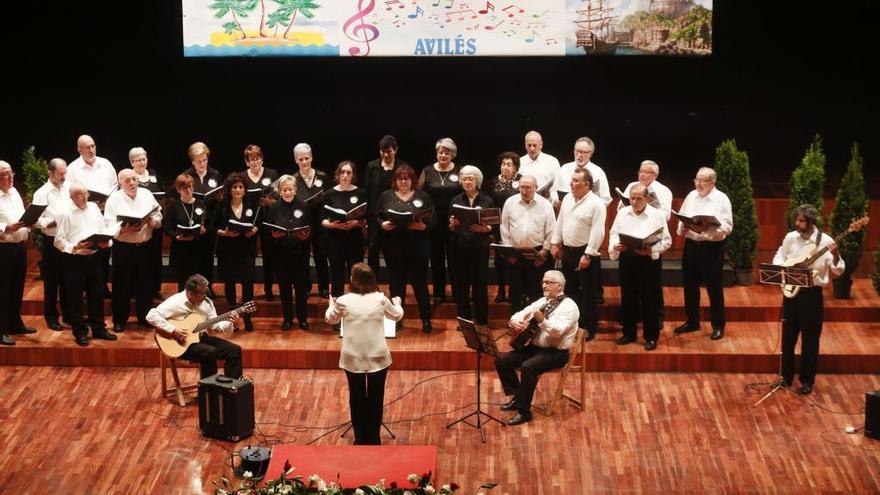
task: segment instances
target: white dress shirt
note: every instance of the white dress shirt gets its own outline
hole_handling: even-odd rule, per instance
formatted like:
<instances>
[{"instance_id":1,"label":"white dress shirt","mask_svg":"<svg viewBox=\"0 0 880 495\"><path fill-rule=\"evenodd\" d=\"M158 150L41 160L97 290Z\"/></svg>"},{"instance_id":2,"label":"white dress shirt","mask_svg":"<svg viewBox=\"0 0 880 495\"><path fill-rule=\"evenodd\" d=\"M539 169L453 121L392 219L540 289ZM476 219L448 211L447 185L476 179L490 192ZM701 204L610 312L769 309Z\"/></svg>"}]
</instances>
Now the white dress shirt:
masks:
<instances>
[{"instance_id":1,"label":"white dress shirt","mask_svg":"<svg viewBox=\"0 0 880 495\"><path fill-rule=\"evenodd\" d=\"M594 185L593 190L604 203L606 207L611 203L612 199L608 182L607 177L602 168L590 161L585 166L587 170L592 176ZM558 198L558 191L570 193L570 181L574 171L578 167L576 162L572 161L563 165L560 169L555 179L553 189L554 199Z\"/></svg>"},{"instance_id":2,"label":"white dress shirt","mask_svg":"<svg viewBox=\"0 0 880 495\"><path fill-rule=\"evenodd\" d=\"M69 182L63 182L60 188L56 187L49 180L33 194L33 204L48 205L36 223L36 227L41 229L44 235L49 236L54 236L57 228L57 222L60 217L70 212L74 206L69 194ZM56 226L48 227L55 221Z\"/></svg>"},{"instance_id":3,"label":"white dress shirt","mask_svg":"<svg viewBox=\"0 0 880 495\"><path fill-rule=\"evenodd\" d=\"M680 208L679 213L690 218L696 215L708 215L716 217L721 225L717 227L711 227L702 233L696 233L685 227L683 223L679 221L677 233L695 241L722 241L733 229L732 207L728 196L714 187L705 197L701 197L696 190L691 191L685 199Z\"/></svg>"},{"instance_id":4,"label":"white dress shirt","mask_svg":"<svg viewBox=\"0 0 880 495\"><path fill-rule=\"evenodd\" d=\"M98 249L83 250L77 253L73 252L76 245L82 240L94 234L108 233L104 219L96 204L87 201L85 210L75 206L66 214L59 217L57 221L57 227L54 239L54 245L58 250L68 254L87 255L96 253Z\"/></svg>"},{"instance_id":5,"label":"white dress shirt","mask_svg":"<svg viewBox=\"0 0 880 495\"><path fill-rule=\"evenodd\" d=\"M670 189L658 181L654 180L648 187L649 194L652 193L656 196L660 206L650 205L664 211L666 220L668 221L671 215L673 195ZM631 189L640 183L637 181L629 183L623 193L628 199ZM619 211L626 206L622 202L618 202L618 211Z\"/></svg>"},{"instance_id":6,"label":"white dress shirt","mask_svg":"<svg viewBox=\"0 0 880 495\"><path fill-rule=\"evenodd\" d=\"M67 180L74 184L79 184L89 190L109 195L117 186L117 174L115 169L109 160L101 157L96 157L93 165L87 165L81 156L71 162L68 168Z\"/></svg>"},{"instance_id":7,"label":"white dress shirt","mask_svg":"<svg viewBox=\"0 0 880 495\"><path fill-rule=\"evenodd\" d=\"M554 181L560 168L559 161L551 155L541 152L535 161L527 154L520 158L520 163L519 174L534 176L537 182L537 189L539 190L549 183Z\"/></svg>"},{"instance_id":8,"label":"white dress shirt","mask_svg":"<svg viewBox=\"0 0 880 495\"><path fill-rule=\"evenodd\" d=\"M815 225L808 239L804 239L799 232L795 231L790 232L785 236L782 244L774 255L773 264L781 265L790 259L796 257L807 247L821 249L833 242L832 238L824 232L821 236L818 248L815 243L817 231ZM832 252L827 251L810 266L813 271L813 286L824 287L830 282L829 272L837 276L841 275L845 269L845 262L841 256L838 260L838 264L834 264Z\"/></svg>"},{"instance_id":9,"label":"white dress shirt","mask_svg":"<svg viewBox=\"0 0 880 495\"><path fill-rule=\"evenodd\" d=\"M28 238L29 228L23 227L14 232L4 232L6 226L17 223L23 214L25 210L22 199L13 185L7 192L0 191L0 242L5 243L17 243L25 241Z\"/></svg>"},{"instance_id":10,"label":"white dress shirt","mask_svg":"<svg viewBox=\"0 0 880 495\"><path fill-rule=\"evenodd\" d=\"M532 248L540 246L545 250L550 250L551 237L556 221L552 205L548 200L539 195L535 194L531 202L525 203L522 199L521 194L517 194L507 199L502 210L502 217L500 227L500 231L503 244L510 245L519 248Z\"/></svg>"},{"instance_id":11,"label":"white dress shirt","mask_svg":"<svg viewBox=\"0 0 880 495\"><path fill-rule=\"evenodd\" d=\"M325 313L325 320L331 324L336 324L344 319L342 348L340 356L339 367L353 373L372 373L391 366L391 356L387 346L384 334L384 317L397 322L403 317L403 310L400 305L396 305L380 292L365 294L347 293L336 300L347 308L344 317L338 312L335 304L330 304Z\"/></svg>"},{"instance_id":12,"label":"white dress shirt","mask_svg":"<svg viewBox=\"0 0 880 495\"><path fill-rule=\"evenodd\" d=\"M540 330L532 340L532 344L538 347L549 348L555 348L563 350L569 349L573 346L578 328L579 310L575 301L567 296L548 317L538 324ZM511 316L510 322L525 322L529 320L534 312L539 310L547 301L547 297L542 297Z\"/></svg>"},{"instance_id":13,"label":"white dress shirt","mask_svg":"<svg viewBox=\"0 0 880 495\"><path fill-rule=\"evenodd\" d=\"M642 213L637 215L631 206L627 206L619 211L611 227L609 238L609 256L613 261L619 258L620 252L615 249L616 245L620 243L619 234L624 234L635 237L644 238L661 228L663 229L661 240L650 248L652 260L658 260L660 255L671 247L672 242L664 212L647 204Z\"/></svg>"},{"instance_id":14,"label":"white dress shirt","mask_svg":"<svg viewBox=\"0 0 880 495\"><path fill-rule=\"evenodd\" d=\"M189 301L185 290L171 296L165 300L158 306L150 310L146 317L147 321L153 326L169 335L171 335L176 328L167 321L181 319L191 314L196 313L208 320L217 316L216 310L211 300L207 298L194 307ZM230 332L234 329L231 321L222 321L214 324L211 328L222 332Z\"/></svg>"},{"instance_id":15,"label":"white dress shirt","mask_svg":"<svg viewBox=\"0 0 880 495\"><path fill-rule=\"evenodd\" d=\"M573 247L586 246L584 254L588 256L600 256L599 249L604 239L605 232L606 206L600 198L594 193L589 191L577 201L572 193L564 197L560 205L559 215L551 239L552 244Z\"/></svg>"},{"instance_id":16,"label":"white dress shirt","mask_svg":"<svg viewBox=\"0 0 880 495\"><path fill-rule=\"evenodd\" d=\"M136 217L142 217L159 205L152 193L146 189L138 187L134 198L130 197L125 191L121 190L114 191L108 199L105 205L104 216L108 225L118 221L117 215ZM141 243L151 239L153 232L148 220L137 232L123 232L121 229L115 238L121 242L134 243ZM161 211L157 211L150 217L161 224L162 218Z\"/></svg>"}]
</instances>

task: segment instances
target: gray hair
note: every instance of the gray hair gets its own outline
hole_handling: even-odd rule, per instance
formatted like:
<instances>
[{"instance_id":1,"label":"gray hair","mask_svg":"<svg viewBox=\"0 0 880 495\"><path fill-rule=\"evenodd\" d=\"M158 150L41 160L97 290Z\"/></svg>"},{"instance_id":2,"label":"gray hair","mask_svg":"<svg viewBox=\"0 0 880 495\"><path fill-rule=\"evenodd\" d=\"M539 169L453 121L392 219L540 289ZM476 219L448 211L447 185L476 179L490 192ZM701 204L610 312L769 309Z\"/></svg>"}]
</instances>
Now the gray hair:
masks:
<instances>
[{"instance_id":1,"label":"gray hair","mask_svg":"<svg viewBox=\"0 0 880 495\"><path fill-rule=\"evenodd\" d=\"M299 143L294 146L293 151L294 157L298 154L305 153L312 154L312 150L311 146L306 143Z\"/></svg>"},{"instance_id":2,"label":"gray hair","mask_svg":"<svg viewBox=\"0 0 880 495\"><path fill-rule=\"evenodd\" d=\"M11 171L12 172L13 171L11 165L7 162L3 160L0 160L0 170L5 170L7 169Z\"/></svg>"},{"instance_id":3,"label":"gray hair","mask_svg":"<svg viewBox=\"0 0 880 495\"><path fill-rule=\"evenodd\" d=\"M461 169L458 176L462 177L466 175L474 176L476 183L476 188L479 189L481 188L483 180L483 175L480 169L473 165L464 165Z\"/></svg>"},{"instance_id":4,"label":"gray hair","mask_svg":"<svg viewBox=\"0 0 880 495\"><path fill-rule=\"evenodd\" d=\"M539 132L534 130L530 130L525 134L524 139L524 140L529 138L530 137L534 137L538 139L539 141L543 142L542 136Z\"/></svg>"},{"instance_id":5,"label":"gray hair","mask_svg":"<svg viewBox=\"0 0 880 495\"><path fill-rule=\"evenodd\" d=\"M592 174L586 167L582 167L578 168L576 167L572 174L572 175L577 174L582 174L584 181L589 183L589 188L592 189L594 181Z\"/></svg>"},{"instance_id":6,"label":"gray hair","mask_svg":"<svg viewBox=\"0 0 880 495\"><path fill-rule=\"evenodd\" d=\"M55 172L57 168L58 168L62 165L66 166L67 162L60 158L52 158L47 164L47 172L51 173Z\"/></svg>"},{"instance_id":7,"label":"gray hair","mask_svg":"<svg viewBox=\"0 0 880 495\"><path fill-rule=\"evenodd\" d=\"M457 145L451 138L445 137L436 141L435 146L435 151L442 147L448 149L451 153L454 159L457 155Z\"/></svg>"},{"instance_id":8,"label":"gray hair","mask_svg":"<svg viewBox=\"0 0 880 495\"><path fill-rule=\"evenodd\" d=\"M117 176L117 181L121 182L126 178L130 176L136 176L134 170L127 168L120 170Z\"/></svg>"},{"instance_id":9,"label":"gray hair","mask_svg":"<svg viewBox=\"0 0 880 495\"><path fill-rule=\"evenodd\" d=\"M209 284L208 280L200 274L196 273L188 277L185 283L185 291L195 291L199 289L207 288Z\"/></svg>"},{"instance_id":10,"label":"gray hair","mask_svg":"<svg viewBox=\"0 0 880 495\"><path fill-rule=\"evenodd\" d=\"M549 270L545 272L544 277L549 278L554 281L560 283L563 291L565 287L566 281L564 274L558 270Z\"/></svg>"},{"instance_id":11,"label":"gray hair","mask_svg":"<svg viewBox=\"0 0 880 495\"><path fill-rule=\"evenodd\" d=\"M528 180L534 183L534 186L537 187L537 180L534 176L526 174L521 176L519 181L521 185L523 181Z\"/></svg>"},{"instance_id":12,"label":"gray hair","mask_svg":"<svg viewBox=\"0 0 880 495\"><path fill-rule=\"evenodd\" d=\"M717 179L717 175L714 169L710 167L704 166L705 167L700 167L697 172L697 176L698 175L702 173L705 173L709 175L709 179L714 183Z\"/></svg>"},{"instance_id":13,"label":"gray hair","mask_svg":"<svg viewBox=\"0 0 880 495\"><path fill-rule=\"evenodd\" d=\"M635 184L630 190L630 195L637 192L641 194L642 194L643 197L647 197L648 193L648 188L642 184L640 183Z\"/></svg>"},{"instance_id":14,"label":"gray hair","mask_svg":"<svg viewBox=\"0 0 880 495\"><path fill-rule=\"evenodd\" d=\"M289 182L293 183L294 189L294 193L297 189L295 177L289 174L285 174L277 179L276 184L276 190L280 193L281 188L284 183Z\"/></svg>"},{"instance_id":15,"label":"gray hair","mask_svg":"<svg viewBox=\"0 0 880 495\"><path fill-rule=\"evenodd\" d=\"M142 155L147 157L147 153L145 149L141 147L132 147L128 154L128 157L130 161L136 157Z\"/></svg>"},{"instance_id":16,"label":"gray hair","mask_svg":"<svg viewBox=\"0 0 880 495\"><path fill-rule=\"evenodd\" d=\"M659 176L659 172L660 172L659 166L655 161L651 160L645 160L640 163L640 168L645 167L651 168L655 174L655 175Z\"/></svg>"},{"instance_id":17,"label":"gray hair","mask_svg":"<svg viewBox=\"0 0 880 495\"><path fill-rule=\"evenodd\" d=\"M576 145L581 142L583 142L589 145L592 149L595 154L596 148L594 141L590 138L585 136L582 137L580 137L575 141L575 145Z\"/></svg>"},{"instance_id":18,"label":"gray hair","mask_svg":"<svg viewBox=\"0 0 880 495\"><path fill-rule=\"evenodd\" d=\"M802 204L793 211L792 220L796 223L798 216L803 216L809 225L813 226L817 225L818 221L820 215L818 209L814 206L810 204Z\"/></svg>"}]
</instances>

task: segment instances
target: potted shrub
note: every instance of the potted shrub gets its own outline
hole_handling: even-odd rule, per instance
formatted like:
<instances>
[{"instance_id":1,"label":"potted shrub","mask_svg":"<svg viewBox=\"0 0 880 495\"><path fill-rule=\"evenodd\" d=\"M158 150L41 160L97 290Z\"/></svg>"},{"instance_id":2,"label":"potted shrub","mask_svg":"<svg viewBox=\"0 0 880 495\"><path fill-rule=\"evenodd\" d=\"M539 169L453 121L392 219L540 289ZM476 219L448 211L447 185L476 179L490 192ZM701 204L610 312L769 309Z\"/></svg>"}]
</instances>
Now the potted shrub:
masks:
<instances>
[{"instance_id":1,"label":"potted shrub","mask_svg":"<svg viewBox=\"0 0 880 495\"><path fill-rule=\"evenodd\" d=\"M46 183L48 176L48 164L46 160L36 155L34 146L30 146L22 153L23 171L25 186L25 203L28 204L31 202L33 195L42 185ZM30 232L29 236L34 244L38 252L41 252L44 237L42 233L39 229L33 228ZM38 263L41 279L43 274L43 262L42 258Z\"/></svg>"},{"instance_id":2,"label":"potted shrub","mask_svg":"<svg viewBox=\"0 0 880 495\"><path fill-rule=\"evenodd\" d=\"M727 238L725 244L726 255L735 272L737 285L751 285L752 281L753 263L756 256L756 250L759 237L759 231L748 157L746 152L738 150L735 140L730 139L721 143L716 150L714 163L717 176L717 188L727 194L731 202L734 228L732 232Z\"/></svg>"},{"instance_id":3,"label":"potted shrub","mask_svg":"<svg viewBox=\"0 0 880 495\"><path fill-rule=\"evenodd\" d=\"M823 151L821 137L817 134L799 166L792 173L790 184L790 199L788 208L786 213L789 230L794 230L794 223L792 219L792 214L797 207L803 204L810 204L816 207L820 213L817 224L820 230L824 222L822 216L823 208L824 170L826 159Z\"/></svg>"},{"instance_id":4,"label":"potted shrub","mask_svg":"<svg viewBox=\"0 0 880 495\"><path fill-rule=\"evenodd\" d=\"M851 149L851 158L837 192L836 203L831 215L831 231L833 238L845 232L853 221L865 215L868 208L868 200L865 188L865 183L858 143L854 143ZM864 244L864 230L860 230L843 237L838 243L839 252L846 265L844 273L833 281L834 294L836 298L849 299L852 282L852 276L859 264Z\"/></svg>"}]
</instances>

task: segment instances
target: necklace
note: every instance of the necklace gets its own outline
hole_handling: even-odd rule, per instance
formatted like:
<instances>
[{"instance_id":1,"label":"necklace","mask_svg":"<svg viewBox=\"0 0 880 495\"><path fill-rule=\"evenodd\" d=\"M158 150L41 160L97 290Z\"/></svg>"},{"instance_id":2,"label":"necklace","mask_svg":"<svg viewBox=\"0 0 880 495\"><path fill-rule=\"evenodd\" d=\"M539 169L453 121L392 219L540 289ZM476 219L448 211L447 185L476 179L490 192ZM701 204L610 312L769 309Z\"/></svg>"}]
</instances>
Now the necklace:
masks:
<instances>
[{"instance_id":1,"label":"necklace","mask_svg":"<svg viewBox=\"0 0 880 495\"><path fill-rule=\"evenodd\" d=\"M192 227L193 225L193 220L195 205L193 201L191 210L189 212L186 207L187 205L188 204L181 202L183 209L188 221L188 226Z\"/></svg>"},{"instance_id":2,"label":"necklace","mask_svg":"<svg viewBox=\"0 0 880 495\"><path fill-rule=\"evenodd\" d=\"M308 176L305 175L301 173L300 174L307 187L311 188L316 174L314 169L310 169Z\"/></svg>"}]
</instances>

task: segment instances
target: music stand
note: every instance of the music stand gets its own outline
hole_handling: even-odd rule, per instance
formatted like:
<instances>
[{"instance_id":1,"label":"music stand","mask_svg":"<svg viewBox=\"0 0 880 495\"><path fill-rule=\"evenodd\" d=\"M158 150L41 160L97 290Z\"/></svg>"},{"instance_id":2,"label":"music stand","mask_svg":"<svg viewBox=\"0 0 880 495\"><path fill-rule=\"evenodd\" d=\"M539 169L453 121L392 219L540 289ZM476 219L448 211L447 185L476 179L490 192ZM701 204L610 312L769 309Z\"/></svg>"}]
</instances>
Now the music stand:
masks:
<instances>
[{"instance_id":1,"label":"music stand","mask_svg":"<svg viewBox=\"0 0 880 495\"><path fill-rule=\"evenodd\" d=\"M486 441L483 425L490 421L494 421L504 426L503 422L487 413L481 410L481 377L480 366L482 354L487 354L497 358L499 353L490 329L476 324L472 321L458 317L459 327L467 347L473 349L477 352L476 369L476 390L477 398L475 411L446 425L447 430L458 423L464 423L479 430L482 442ZM472 416L476 416L476 423L472 423L467 420Z\"/></svg>"},{"instance_id":2,"label":"music stand","mask_svg":"<svg viewBox=\"0 0 880 495\"><path fill-rule=\"evenodd\" d=\"M772 285L802 287L808 287L812 286L812 271L808 268L789 266L784 266L762 263L759 268L760 283ZM755 407L768 398L780 389L786 390L784 387L784 379L782 375L782 335L783 309L784 301L780 304L779 331L779 379L775 382L770 391L754 404Z\"/></svg>"}]
</instances>

